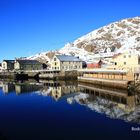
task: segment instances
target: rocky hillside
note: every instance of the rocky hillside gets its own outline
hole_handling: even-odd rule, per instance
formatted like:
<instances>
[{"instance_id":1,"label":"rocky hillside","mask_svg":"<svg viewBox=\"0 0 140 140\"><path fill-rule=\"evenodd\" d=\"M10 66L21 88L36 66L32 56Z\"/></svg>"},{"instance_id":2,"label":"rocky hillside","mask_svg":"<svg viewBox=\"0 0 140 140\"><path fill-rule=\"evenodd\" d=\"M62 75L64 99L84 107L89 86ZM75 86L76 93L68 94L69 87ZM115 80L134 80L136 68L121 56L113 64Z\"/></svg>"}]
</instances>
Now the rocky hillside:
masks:
<instances>
[{"instance_id":1,"label":"rocky hillside","mask_svg":"<svg viewBox=\"0 0 140 140\"><path fill-rule=\"evenodd\" d=\"M139 53L140 51L140 17L135 17L133 18L126 19L116 22L112 23L108 25L93 31L79 38L73 42L69 43L68 43L62 48L58 51L50 52L46 52L39 54L36 56L30 57L33 59L47 59L47 61L49 61L55 53L60 54L74 55L78 56L82 59L86 61L89 61L95 58L96 57L113 56L113 55L124 51L129 50L135 51L135 53Z\"/></svg>"}]
</instances>

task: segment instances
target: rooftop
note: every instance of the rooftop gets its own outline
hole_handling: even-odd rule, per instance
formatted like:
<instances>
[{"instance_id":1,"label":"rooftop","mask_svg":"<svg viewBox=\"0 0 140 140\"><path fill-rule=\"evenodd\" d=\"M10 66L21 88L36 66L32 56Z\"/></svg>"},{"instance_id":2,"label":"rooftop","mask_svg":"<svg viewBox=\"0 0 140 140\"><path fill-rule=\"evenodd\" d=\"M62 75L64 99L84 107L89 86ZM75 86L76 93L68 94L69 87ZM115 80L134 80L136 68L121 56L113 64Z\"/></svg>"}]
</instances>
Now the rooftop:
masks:
<instances>
[{"instance_id":1,"label":"rooftop","mask_svg":"<svg viewBox=\"0 0 140 140\"><path fill-rule=\"evenodd\" d=\"M16 62L14 61L16 60L3 60L3 62L12 63Z\"/></svg>"},{"instance_id":2,"label":"rooftop","mask_svg":"<svg viewBox=\"0 0 140 140\"><path fill-rule=\"evenodd\" d=\"M40 62L36 60L17 60L15 61L23 64L40 64Z\"/></svg>"},{"instance_id":3,"label":"rooftop","mask_svg":"<svg viewBox=\"0 0 140 140\"><path fill-rule=\"evenodd\" d=\"M78 58L78 57L66 55L56 55L57 58L61 61L76 61L78 62L83 61Z\"/></svg>"}]
</instances>

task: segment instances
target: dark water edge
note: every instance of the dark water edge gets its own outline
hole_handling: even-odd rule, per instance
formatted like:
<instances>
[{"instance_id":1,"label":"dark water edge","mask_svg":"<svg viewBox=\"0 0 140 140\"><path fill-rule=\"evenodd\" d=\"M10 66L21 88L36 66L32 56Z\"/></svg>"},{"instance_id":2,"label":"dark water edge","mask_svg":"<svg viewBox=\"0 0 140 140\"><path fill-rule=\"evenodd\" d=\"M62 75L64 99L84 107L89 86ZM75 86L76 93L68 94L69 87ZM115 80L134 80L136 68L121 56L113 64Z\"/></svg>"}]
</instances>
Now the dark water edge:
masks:
<instances>
[{"instance_id":1,"label":"dark water edge","mask_svg":"<svg viewBox=\"0 0 140 140\"><path fill-rule=\"evenodd\" d=\"M73 99L73 97L78 97L79 93L77 92L73 92L69 93L69 87L73 91L78 86L76 83L72 84L68 83L64 83L58 83L53 86L49 83L43 84L43 89L38 83L34 86L29 85L26 83L9 83L9 91L3 91L4 87L1 87L0 92L0 140L52 140L52 139L56 140L60 139L69 140L77 140L112 139L139 139L140 131L131 131L132 127L140 127L140 124L136 122L127 121L121 118L116 118L110 115L106 115L106 112L102 113L97 112L97 110L92 110L87 103L91 103L99 99L92 96L91 95L87 98L83 97L84 93L80 98L75 98L71 103L69 99ZM61 89L63 89L63 94L57 99L52 95L52 91L47 87L51 87L52 90L57 89L57 93ZM6 88L8 83L5 83L5 90ZM16 88L17 91L15 91L15 86ZM66 90L66 86L68 89Z\"/></svg>"}]
</instances>

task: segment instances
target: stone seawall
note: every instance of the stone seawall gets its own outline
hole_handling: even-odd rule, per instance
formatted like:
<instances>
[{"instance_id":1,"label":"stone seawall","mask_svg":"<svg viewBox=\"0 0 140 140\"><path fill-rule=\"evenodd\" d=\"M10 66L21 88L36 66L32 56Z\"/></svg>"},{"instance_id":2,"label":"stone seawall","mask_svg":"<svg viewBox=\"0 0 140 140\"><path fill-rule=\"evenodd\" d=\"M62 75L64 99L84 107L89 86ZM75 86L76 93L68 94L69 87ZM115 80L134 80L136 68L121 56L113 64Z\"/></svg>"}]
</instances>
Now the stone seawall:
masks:
<instances>
[{"instance_id":1,"label":"stone seawall","mask_svg":"<svg viewBox=\"0 0 140 140\"><path fill-rule=\"evenodd\" d=\"M129 81L125 81L115 80L102 79L96 78L88 78L78 77L78 81L80 82L92 84L105 86L110 87L123 89L127 89L129 85Z\"/></svg>"},{"instance_id":2,"label":"stone seawall","mask_svg":"<svg viewBox=\"0 0 140 140\"><path fill-rule=\"evenodd\" d=\"M0 78L3 79L24 79L22 80L27 79L28 79L28 75L23 73L19 73L9 72L1 72L0 74Z\"/></svg>"}]
</instances>

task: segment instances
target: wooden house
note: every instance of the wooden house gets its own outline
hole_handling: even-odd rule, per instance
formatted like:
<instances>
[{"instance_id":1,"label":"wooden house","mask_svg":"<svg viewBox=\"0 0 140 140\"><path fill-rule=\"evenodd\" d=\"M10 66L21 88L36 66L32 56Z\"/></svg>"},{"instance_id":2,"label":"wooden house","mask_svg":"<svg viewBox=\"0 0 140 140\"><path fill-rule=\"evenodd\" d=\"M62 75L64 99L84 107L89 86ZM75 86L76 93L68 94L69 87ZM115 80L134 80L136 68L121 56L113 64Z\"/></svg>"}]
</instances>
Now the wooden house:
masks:
<instances>
[{"instance_id":1,"label":"wooden house","mask_svg":"<svg viewBox=\"0 0 140 140\"><path fill-rule=\"evenodd\" d=\"M16 60L14 66L15 70L42 70L43 68L43 67L42 63L41 63L36 60Z\"/></svg>"},{"instance_id":2,"label":"wooden house","mask_svg":"<svg viewBox=\"0 0 140 140\"><path fill-rule=\"evenodd\" d=\"M14 68L14 62L16 61L12 60L3 60L2 65L2 69L5 70L13 70Z\"/></svg>"}]
</instances>

